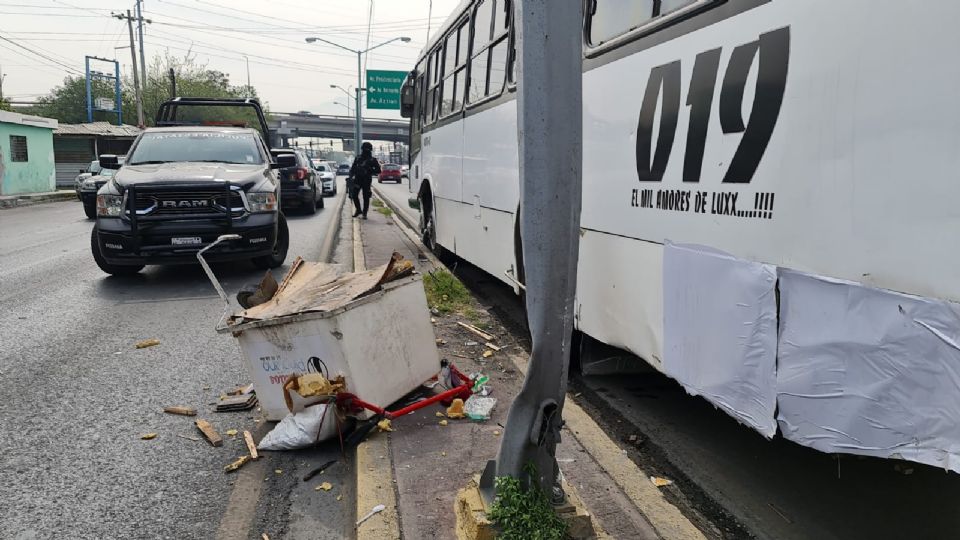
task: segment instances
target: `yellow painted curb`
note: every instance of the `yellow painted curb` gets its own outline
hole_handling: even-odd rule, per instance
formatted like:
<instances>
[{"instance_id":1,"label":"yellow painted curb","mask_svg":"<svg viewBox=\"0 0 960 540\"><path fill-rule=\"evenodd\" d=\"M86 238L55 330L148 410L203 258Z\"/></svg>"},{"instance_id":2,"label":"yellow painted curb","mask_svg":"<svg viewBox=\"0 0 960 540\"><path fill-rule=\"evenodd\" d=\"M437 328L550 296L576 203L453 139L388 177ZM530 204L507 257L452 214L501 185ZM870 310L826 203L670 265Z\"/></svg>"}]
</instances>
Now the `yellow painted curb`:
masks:
<instances>
[{"instance_id":1,"label":"yellow painted curb","mask_svg":"<svg viewBox=\"0 0 960 540\"><path fill-rule=\"evenodd\" d=\"M569 395L563 406L563 417L567 428L601 467L613 480L647 519L661 537L668 540L706 540L704 534L676 507L667 501L659 489L650 482L649 476L634 463L623 451L594 421ZM516 355L508 355L518 371L526 375L527 359Z\"/></svg>"},{"instance_id":2,"label":"yellow painted curb","mask_svg":"<svg viewBox=\"0 0 960 540\"><path fill-rule=\"evenodd\" d=\"M396 496L393 483L393 474L387 433L375 435L359 444L356 451L357 498L356 516L358 520L367 514L376 506L381 504L385 506L384 510L369 518L357 527L357 540L371 540L400 539L400 532Z\"/></svg>"}]
</instances>

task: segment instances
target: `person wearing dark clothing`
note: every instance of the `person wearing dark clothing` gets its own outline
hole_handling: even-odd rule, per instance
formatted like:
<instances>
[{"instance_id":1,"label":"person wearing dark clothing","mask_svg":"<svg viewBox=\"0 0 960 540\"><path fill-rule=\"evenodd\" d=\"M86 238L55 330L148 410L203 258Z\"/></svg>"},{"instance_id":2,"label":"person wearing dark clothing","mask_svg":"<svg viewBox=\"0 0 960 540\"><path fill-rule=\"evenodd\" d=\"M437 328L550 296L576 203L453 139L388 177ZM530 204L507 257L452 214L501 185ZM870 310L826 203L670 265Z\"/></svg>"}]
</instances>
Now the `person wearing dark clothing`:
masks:
<instances>
[{"instance_id":1,"label":"person wearing dark clothing","mask_svg":"<svg viewBox=\"0 0 960 540\"><path fill-rule=\"evenodd\" d=\"M349 173L350 193L355 209L354 217L362 217L366 220L371 194L372 177L381 173L380 163L372 155L372 143L364 142L361 147L361 154L355 158ZM360 195L361 191L363 195L363 203L361 208Z\"/></svg>"}]
</instances>

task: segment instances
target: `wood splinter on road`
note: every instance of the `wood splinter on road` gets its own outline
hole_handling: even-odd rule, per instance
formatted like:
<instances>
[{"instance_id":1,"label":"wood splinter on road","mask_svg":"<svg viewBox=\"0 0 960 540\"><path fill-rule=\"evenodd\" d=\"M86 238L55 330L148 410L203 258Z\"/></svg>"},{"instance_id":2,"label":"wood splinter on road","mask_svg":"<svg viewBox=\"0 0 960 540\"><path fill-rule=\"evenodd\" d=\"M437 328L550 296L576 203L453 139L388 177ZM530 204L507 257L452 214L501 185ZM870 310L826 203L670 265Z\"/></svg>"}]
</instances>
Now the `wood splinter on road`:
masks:
<instances>
[{"instance_id":1,"label":"wood splinter on road","mask_svg":"<svg viewBox=\"0 0 960 540\"><path fill-rule=\"evenodd\" d=\"M235 461L231 463L224 467L224 472L229 473L235 471L244 465L251 460L251 456L245 455L239 458Z\"/></svg>"},{"instance_id":2,"label":"wood splinter on road","mask_svg":"<svg viewBox=\"0 0 960 540\"><path fill-rule=\"evenodd\" d=\"M249 452L251 460L258 460L259 457L256 445L254 442L252 435L249 431L243 431L243 437Z\"/></svg>"},{"instance_id":3,"label":"wood splinter on road","mask_svg":"<svg viewBox=\"0 0 960 540\"><path fill-rule=\"evenodd\" d=\"M494 338L494 336L490 334L485 332L474 326L457 320L457 324L462 327L479 337L485 341L492 341Z\"/></svg>"},{"instance_id":4,"label":"wood splinter on road","mask_svg":"<svg viewBox=\"0 0 960 540\"><path fill-rule=\"evenodd\" d=\"M221 437L214 427L207 421L202 419L197 419L195 422L196 426L206 438L211 445L215 447L220 447L224 443Z\"/></svg>"},{"instance_id":5,"label":"wood splinter on road","mask_svg":"<svg viewBox=\"0 0 960 540\"><path fill-rule=\"evenodd\" d=\"M196 409L190 407L178 406L172 406L170 407L165 407L163 410L165 413L178 415L189 416L196 416Z\"/></svg>"}]
</instances>

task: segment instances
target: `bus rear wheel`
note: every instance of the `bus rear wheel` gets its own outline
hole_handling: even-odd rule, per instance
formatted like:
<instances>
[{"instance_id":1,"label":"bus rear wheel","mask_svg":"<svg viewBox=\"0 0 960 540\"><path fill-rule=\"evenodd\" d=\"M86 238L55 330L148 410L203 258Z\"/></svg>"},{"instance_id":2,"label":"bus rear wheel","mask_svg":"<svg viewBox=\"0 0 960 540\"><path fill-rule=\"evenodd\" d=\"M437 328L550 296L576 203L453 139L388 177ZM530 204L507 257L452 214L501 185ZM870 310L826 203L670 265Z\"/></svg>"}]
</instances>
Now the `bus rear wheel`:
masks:
<instances>
[{"instance_id":1,"label":"bus rear wheel","mask_svg":"<svg viewBox=\"0 0 960 540\"><path fill-rule=\"evenodd\" d=\"M438 258L442 258L446 253L445 249L437 242L436 225L436 220L429 191L419 196L420 210L420 216L419 225L421 240L425 246L431 250Z\"/></svg>"}]
</instances>

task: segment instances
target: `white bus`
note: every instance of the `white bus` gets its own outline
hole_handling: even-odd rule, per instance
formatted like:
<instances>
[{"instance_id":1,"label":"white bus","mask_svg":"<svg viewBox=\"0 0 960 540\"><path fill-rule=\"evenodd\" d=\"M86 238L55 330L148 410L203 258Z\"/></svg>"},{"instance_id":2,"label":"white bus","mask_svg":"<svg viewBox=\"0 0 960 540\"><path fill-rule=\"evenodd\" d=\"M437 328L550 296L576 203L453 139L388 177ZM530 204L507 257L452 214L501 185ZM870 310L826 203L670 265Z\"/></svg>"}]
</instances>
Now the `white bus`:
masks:
<instances>
[{"instance_id":1,"label":"white bus","mask_svg":"<svg viewBox=\"0 0 960 540\"><path fill-rule=\"evenodd\" d=\"M960 304L960 254L952 248L960 217L960 65L953 60L960 41L954 27L960 16L960 2L933 0L916 9L899 2L799 0L586 0L583 34L583 110L568 113L583 116L583 191L575 325L585 335L632 353L768 438L776 434L818 450L907 459L960 472ZM422 235L431 248L449 250L509 284L523 279L518 215L519 193L515 54L510 0L470 0L462 3L424 50L404 89L405 115L411 117L410 190L420 201Z\"/></svg>"}]
</instances>

